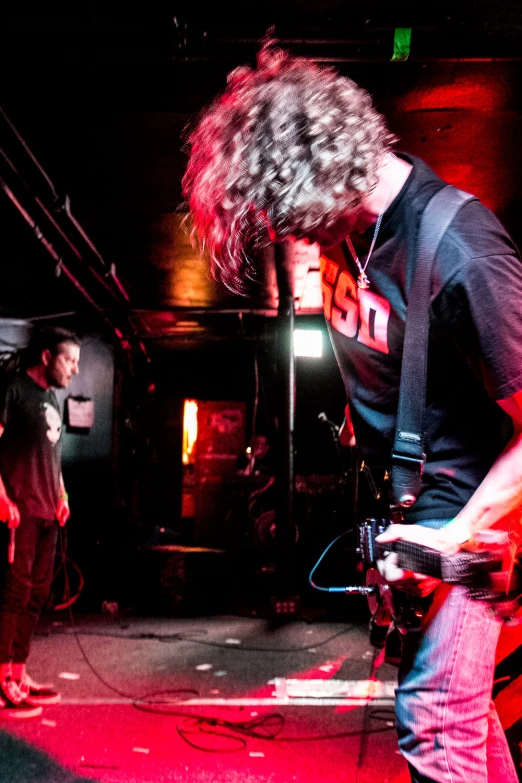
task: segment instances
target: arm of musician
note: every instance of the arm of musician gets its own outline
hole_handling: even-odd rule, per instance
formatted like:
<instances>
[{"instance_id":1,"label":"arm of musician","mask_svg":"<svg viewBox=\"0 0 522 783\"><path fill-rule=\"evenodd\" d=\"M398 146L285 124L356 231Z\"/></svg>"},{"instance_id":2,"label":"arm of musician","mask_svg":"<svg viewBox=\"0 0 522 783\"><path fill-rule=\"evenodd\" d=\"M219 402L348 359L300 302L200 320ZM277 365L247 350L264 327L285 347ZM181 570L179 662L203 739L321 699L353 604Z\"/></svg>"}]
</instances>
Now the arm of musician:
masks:
<instances>
[{"instance_id":1,"label":"arm of musician","mask_svg":"<svg viewBox=\"0 0 522 783\"><path fill-rule=\"evenodd\" d=\"M384 533L377 538L384 543L400 539L411 541L440 551L447 554L453 554L462 549L473 549L473 537L480 531L494 529L506 530L513 515L517 512L517 522L518 530L511 531L519 540L522 535L520 513L522 506L522 390L509 398L499 401L499 405L513 420L514 434L491 468L482 482L461 512L449 523L438 531L418 525L390 525ZM398 568L396 564L396 556L389 555L383 561L379 561L379 569L387 581L400 582L406 578L409 582L417 576Z\"/></svg>"},{"instance_id":2,"label":"arm of musician","mask_svg":"<svg viewBox=\"0 0 522 783\"><path fill-rule=\"evenodd\" d=\"M18 507L11 500L8 496L5 486L0 475L0 520L7 523L9 528L16 528L20 523L20 513ZM0 438L4 431L4 427L0 422Z\"/></svg>"},{"instance_id":3,"label":"arm of musician","mask_svg":"<svg viewBox=\"0 0 522 783\"><path fill-rule=\"evenodd\" d=\"M339 431L339 441L342 446L347 447L353 447L356 445L356 441L349 406L345 405L345 417Z\"/></svg>"}]
</instances>

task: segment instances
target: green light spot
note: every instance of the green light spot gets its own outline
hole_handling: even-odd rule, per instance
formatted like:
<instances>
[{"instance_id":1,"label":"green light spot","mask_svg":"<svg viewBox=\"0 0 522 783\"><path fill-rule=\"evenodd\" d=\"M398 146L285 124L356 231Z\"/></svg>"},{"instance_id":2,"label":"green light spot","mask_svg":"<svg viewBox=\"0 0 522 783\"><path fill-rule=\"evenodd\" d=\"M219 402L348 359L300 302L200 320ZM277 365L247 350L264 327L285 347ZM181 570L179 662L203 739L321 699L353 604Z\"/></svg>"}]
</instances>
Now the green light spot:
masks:
<instances>
[{"instance_id":1,"label":"green light spot","mask_svg":"<svg viewBox=\"0 0 522 783\"><path fill-rule=\"evenodd\" d=\"M394 47L392 61L404 61L408 59L410 52L412 28L395 28L394 41Z\"/></svg>"}]
</instances>

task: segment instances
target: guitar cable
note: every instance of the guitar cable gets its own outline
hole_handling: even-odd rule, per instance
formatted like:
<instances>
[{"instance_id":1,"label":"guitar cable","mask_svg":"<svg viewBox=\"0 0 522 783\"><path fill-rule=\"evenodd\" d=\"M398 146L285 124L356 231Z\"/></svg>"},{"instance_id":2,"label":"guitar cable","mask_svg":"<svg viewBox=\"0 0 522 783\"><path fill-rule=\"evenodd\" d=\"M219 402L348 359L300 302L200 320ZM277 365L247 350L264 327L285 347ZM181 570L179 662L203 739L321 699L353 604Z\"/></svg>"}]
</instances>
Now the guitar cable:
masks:
<instances>
[{"instance_id":1,"label":"guitar cable","mask_svg":"<svg viewBox=\"0 0 522 783\"><path fill-rule=\"evenodd\" d=\"M310 572L308 580L311 586L317 590L330 593L338 593L364 595L372 594L374 591L374 587L367 587L363 585L357 586L323 586L316 584L313 580L314 574L328 552L342 537L354 532L353 528L343 532L332 541L322 553Z\"/></svg>"}]
</instances>

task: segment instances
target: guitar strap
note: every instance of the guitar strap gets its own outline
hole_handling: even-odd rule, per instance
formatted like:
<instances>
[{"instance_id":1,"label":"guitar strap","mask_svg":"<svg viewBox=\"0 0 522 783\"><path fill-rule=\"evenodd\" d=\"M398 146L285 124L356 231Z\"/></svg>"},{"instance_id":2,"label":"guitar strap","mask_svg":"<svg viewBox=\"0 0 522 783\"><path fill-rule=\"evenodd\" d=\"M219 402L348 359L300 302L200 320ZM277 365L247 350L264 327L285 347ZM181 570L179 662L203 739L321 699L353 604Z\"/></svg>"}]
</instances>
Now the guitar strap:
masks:
<instances>
[{"instance_id":1,"label":"guitar strap","mask_svg":"<svg viewBox=\"0 0 522 783\"><path fill-rule=\"evenodd\" d=\"M463 206L476 198L447 184L430 199L421 218L417 246L417 251L412 270L413 279L409 293L402 361L397 422L392 455L391 481L396 503L403 508L410 507L416 500L420 492L425 459L424 444L424 416L425 412L429 322L430 315L432 271L435 258L441 241L447 229Z\"/></svg>"}]
</instances>

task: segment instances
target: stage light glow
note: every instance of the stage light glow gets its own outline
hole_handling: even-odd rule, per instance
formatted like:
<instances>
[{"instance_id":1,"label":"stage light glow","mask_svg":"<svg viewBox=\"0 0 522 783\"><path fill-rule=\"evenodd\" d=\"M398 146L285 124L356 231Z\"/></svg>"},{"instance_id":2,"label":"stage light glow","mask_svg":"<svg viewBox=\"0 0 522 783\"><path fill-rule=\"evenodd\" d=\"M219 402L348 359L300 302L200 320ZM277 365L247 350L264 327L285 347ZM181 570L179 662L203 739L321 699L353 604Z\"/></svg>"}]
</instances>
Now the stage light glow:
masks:
<instances>
[{"instance_id":1,"label":"stage light glow","mask_svg":"<svg viewBox=\"0 0 522 783\"><path fill-rule=\"evenodd\" d=\"M198 412L198 405L196 400L185 400L184 404L183 427L183 443L182 460L183 464L187 465L194 462L194 447L197 440L198 426L197 416Z\"/></svg>"},{"instance_id":2,"label":"stage light glow","mask_svg":"<svg viewBox=\"0 0 522 783\"><path fill-rule=\"evenodd\" d=\"M294 329L294 355L297 357L306 357L321 358L323 354L323 334L321 330L305 329Z\"/></svg>"}]
</instances>

